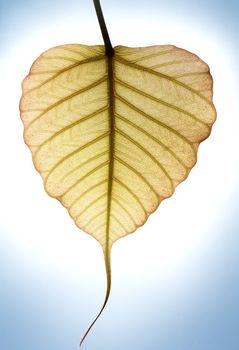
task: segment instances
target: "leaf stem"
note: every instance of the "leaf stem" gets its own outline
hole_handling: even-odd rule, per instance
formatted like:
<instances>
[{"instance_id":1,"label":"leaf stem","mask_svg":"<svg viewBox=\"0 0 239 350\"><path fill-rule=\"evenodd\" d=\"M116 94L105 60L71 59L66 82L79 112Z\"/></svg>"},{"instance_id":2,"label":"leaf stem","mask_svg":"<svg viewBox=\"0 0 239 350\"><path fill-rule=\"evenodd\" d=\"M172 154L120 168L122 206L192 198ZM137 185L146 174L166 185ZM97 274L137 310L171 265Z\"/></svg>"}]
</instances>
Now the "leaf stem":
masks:
<instances>
[{"instance_id":1,"label":"leaf stem","mask_svg":"<svg viewBox=\"0 0 239 350\"><path fill-rule=\"evenodd\" d=\"M97 16L101 30L103 38L105 45L105 54L109 57L115 56L114 55L114 50L111 43L107 28L105 22L103 14L99 0L93 0Z\"/></svg>"}]
</instances>

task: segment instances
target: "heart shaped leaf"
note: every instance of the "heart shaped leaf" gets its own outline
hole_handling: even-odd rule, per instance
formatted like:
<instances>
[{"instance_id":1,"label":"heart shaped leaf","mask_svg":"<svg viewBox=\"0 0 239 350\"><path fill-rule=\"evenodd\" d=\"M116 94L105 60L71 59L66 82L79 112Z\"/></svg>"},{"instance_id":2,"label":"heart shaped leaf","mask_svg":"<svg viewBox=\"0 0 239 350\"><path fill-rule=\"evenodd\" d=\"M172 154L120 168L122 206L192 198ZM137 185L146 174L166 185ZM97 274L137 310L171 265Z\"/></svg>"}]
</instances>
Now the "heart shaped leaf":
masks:
<instances>
[{"instance_id":1,"label":"heart shaped leaf","mask_svg":"<svg viewBox=\"0 0 239 350\"><path fill-rule=\"evenodd\" d=\"M110 264L110 251L114 242L132 232L145 223L151 213L155 211L162 200L171 196L176 186L186 178L196 161L198 144L209 136L216 115L212 100L212 79L207 65L195 55L184 50L170 45L155 46L141 48L115 47L112 55L105 54L105 47L74 44L55 47L45 52L35 61L23 83L23 94L20 105L21 117L25 127L24 138L32 153L34 165L42 176L47 193L61 202L67 209L78 227L95 238L103 248L106 266L108 284L105 302L102 311L109 297L111 281Z\"/></svg>"}]
</instances>

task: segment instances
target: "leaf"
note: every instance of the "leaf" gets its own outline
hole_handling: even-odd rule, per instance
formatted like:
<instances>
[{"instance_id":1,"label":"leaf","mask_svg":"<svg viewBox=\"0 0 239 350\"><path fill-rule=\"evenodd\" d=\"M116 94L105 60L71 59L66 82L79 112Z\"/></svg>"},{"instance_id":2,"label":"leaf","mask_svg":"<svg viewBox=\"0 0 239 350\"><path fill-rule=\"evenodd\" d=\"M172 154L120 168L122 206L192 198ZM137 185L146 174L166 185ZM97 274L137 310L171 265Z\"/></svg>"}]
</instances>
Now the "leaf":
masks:
<instances>
[{"instance_id":1,"label":"leaf","mask_svg":"<svg viewBox=\"0 0 239 350\"><path fill-rule=\"evenodd\" d=\"M153 46L142 48L115 47L113 57L105 56L105 46L90 46L74 44L55 47L42 54L34 63L23 83L23 94L20 105L21 117L25 127L24 138L32 153L34 165L43 178L45 189L49 195L59 200L67 209L78 227L92 236L102 245L105 259L108 283L106 297L101 313L109 297L111 281L110 264L110 251L113 244L119 239L133 232L146 222L150 214L154 212L163 199L170 197L179 183L185 180L196 161L198 144L209 136L216 114L212 101L212 79L207 65L195 55L172 45Z\"/></svg>"}]
</instances>

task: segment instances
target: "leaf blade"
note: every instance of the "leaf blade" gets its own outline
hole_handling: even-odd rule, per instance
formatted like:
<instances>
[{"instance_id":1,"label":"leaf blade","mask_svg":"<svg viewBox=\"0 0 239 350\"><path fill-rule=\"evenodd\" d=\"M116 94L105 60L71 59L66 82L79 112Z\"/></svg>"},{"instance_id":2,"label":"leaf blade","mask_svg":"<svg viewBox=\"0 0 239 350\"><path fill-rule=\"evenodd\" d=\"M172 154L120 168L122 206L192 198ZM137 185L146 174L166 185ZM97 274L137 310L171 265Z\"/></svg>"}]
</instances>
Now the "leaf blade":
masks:
<instances>
[{"instance_id":1,"label":"leaf blade","mask_svg":"<svg viewBox=\"0 0 239 350\"><path fill-rule=\"evenodd\" d=\"M107 291L102 309L84 336L83 340L104 309L110 294L111 280L110 252L113 244L119 239L134 231L145 223L151 213L155 211L163 199L170 197L178 184L186 179L197 159L197 152L199 144L208 137L217 115L212 100L212 79L207 65L195 55L171 45L154 46L143 48L130 48L119 46L114 49L115 55L108 57L104 55L104 46L88 46L75 44L56 47L44 53L34 63L29 74L23 82L23 94L20 105L21 117L25 128L24 138L32 153L34 165L42 176L47 193L61 202L66 208L78 227L91 235L101 244L104 254L107 278Z\"/></svg>"}]
</instances>

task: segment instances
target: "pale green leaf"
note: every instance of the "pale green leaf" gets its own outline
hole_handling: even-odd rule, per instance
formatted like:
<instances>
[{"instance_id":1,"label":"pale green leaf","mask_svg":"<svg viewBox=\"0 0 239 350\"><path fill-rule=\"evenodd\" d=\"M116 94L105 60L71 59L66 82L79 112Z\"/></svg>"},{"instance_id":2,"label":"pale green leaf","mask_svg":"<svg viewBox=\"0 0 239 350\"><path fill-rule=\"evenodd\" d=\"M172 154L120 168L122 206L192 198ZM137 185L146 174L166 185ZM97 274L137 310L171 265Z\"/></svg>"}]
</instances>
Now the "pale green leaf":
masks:
<instances>
[{"instance_id":1,"label":"pale green leaf","mask_svg":"<svg viewBox=\"0 0 239 350\"><path fill-rule=\"evenodd\" d=\"M172 45L153 46L142 48L131 48L120 46L115 48L113 57L105 56L105 46L88 46L75 44L56 47L44 52L34 63L23 83L23 94L20 107L22 120L25 128L24 135L25 141L31 150L35 167L42 176L47 193L61 202L67 209L78 227L93 236L102 246L105 258L108 281L108 286L104 308L110 292L110 251L114 242L132 232L145 223L150 214L155 211L162 200L171 196L176 186L186 178L196 161L198 144L209 136L216 114L212 101L212 79L207 65L195 55Z\"/></svg>"}]
</instances>

